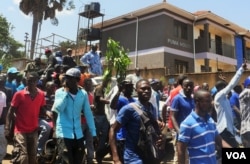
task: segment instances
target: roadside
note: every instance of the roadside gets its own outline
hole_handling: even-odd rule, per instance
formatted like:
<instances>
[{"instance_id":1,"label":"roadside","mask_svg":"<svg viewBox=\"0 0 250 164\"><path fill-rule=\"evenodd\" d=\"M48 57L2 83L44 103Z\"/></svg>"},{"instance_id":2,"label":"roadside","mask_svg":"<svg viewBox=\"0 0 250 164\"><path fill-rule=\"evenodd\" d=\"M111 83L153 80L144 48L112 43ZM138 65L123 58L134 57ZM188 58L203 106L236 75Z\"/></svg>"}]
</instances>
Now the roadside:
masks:
<instances>
[{"instance_id":1,"label":"roadside","mask_svg":"<svg viewBox=\"0 0 250 164\"><path fill-rule=\"evenodd\" d=\"M173 164L173 160L172 162L174 156L174 152L173 143L174 142L170 141L166 143L166 155L165 157L161 163L162 164ZM2 164L13 164L10 162L11 156L11 152L13 148L13 146L12 145L8 145L7 150L7 154L8 152L7 158L4 160L3 160ZM103 164L113 164L111 156L108 154L103 160ZM94 161L95 164L98 164L96 163L98 162Z\"/></svg>"}]
</instances>

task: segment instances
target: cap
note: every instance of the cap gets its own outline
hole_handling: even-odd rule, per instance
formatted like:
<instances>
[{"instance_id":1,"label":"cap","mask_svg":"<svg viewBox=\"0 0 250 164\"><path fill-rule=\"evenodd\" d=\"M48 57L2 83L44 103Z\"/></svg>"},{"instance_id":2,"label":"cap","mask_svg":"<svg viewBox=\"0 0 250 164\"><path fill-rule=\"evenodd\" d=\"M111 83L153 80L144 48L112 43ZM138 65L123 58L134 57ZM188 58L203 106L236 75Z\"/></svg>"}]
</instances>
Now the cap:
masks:
<instances>
[{"instance_id":1,"label":"cap","mask_svg":"<svg viewBox=\"0 0 250 164\"><path fill-rule=\"evenodd\" d=\"M45 53L51 53L52 51L50 49L46 48L45 51Z\"/></svg>"},{"instance_id":2,"label":"cap","mask_svg":"<svg viewBox=\"0 0 250 164\"><path fill-rule=\"evenodd\" d=\"M121 84L124 85L133 85L132 81L128 79L124 79L126 80L123 80Z\"/></svg>"},{"instance_id":3,"label":"cap","mask_svg":"<svg viewBox=\"0 0 250 164\"><path fill-rule=\"evenodd\" d=\"M160 82L158 79L149 79L150 84L152 85Z\"/></svg>"},{"instance_id":4,"label":"cap","mask_svg":"<svg viewBox=\"0 0 250 164\"><path fill-rule=\"evenodd\" d=\"M250 84L250 76L249 76L245 79L244 84L244 88L247 88Z\"/></svg>"},{"instance_id":5,"label":"cap","mask_svg":"<svg viewBox=\"0 0 250 164\"><path fill-rule=\"evenodd\" d=\"M67 52L72 51L72 50L73 49L69 48L68 47Z\"/></svg>"},{"instance_id":6,"label":"cap","mask_svg":"<svg viewBox=\"0 0 250 164\"><path fill-rule=\"evenodd\" d=\"M62 52L60 51L56 51L55 56L58 57L62 57Z\"/></svg>"},{"instance_id":7,"label":"cap","mask_svg":"<svg viewBox=\"0 0 250 164\"><path fill-rule=\"evenodd\" d=\"M70 69L66 71L66 76L70 76L76 78L80 78L81 74L82 73L78 70L80 69L74 68L70 68Z\"/></svg>"},{"instance_id":8,"label":"cap","mask_svg":"<svg viewBox=\"0 0 250 164\"><path fill-rule=\"evenodd\" d=\"M12 74L16 73L18 73L20 72L16 69L18 68L12 67L8 69L7 73L14 73Z\"/></svg>"}]
</instances>

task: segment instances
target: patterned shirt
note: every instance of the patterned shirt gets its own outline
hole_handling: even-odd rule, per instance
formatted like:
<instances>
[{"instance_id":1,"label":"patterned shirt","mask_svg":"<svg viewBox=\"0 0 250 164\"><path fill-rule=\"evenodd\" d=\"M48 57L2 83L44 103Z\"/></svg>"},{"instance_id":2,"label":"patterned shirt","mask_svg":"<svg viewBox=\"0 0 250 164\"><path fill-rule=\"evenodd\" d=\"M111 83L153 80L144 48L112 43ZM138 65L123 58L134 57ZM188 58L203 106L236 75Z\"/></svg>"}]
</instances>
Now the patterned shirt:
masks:
<instances>
[{"instance_id":1,"label":"patterned shirt","mask_svg":"<svg viewBox=\"0 0 250 164\"><path fill-rule=\"evenodd\" d=\"M189 158L190 164L216 164L216 163L215 138L219 135L214 122L212 118L208 115L207 114L205 118L203 118L199 116L193 111L181 124L180 129L180 133L178 139L178 140L187 144L188 154L189 152Z\"/></svg>"},{"instance_id":2,"label":"patterned shirt","mask_svg":"<svg viewBox=\"0 0 250 164\"><path fill-rule=\"evenodd\" d=\"M249 88L245 88L241 93L239 96L240 105L241 109L240 108L241 112L241 134L243 134L250 131L250 118L249 120L250 116L250 90Z\"/></svg>"}]
</instances>

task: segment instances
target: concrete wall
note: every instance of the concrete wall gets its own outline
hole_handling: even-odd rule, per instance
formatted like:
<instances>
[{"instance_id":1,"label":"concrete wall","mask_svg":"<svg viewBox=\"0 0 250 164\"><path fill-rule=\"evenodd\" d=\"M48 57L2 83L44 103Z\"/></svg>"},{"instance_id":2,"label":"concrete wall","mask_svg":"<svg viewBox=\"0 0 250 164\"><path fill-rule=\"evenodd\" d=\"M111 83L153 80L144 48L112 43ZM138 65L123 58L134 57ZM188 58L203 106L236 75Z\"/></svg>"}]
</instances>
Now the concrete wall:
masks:
<instances>
[{"instance_id":1,"label":"concrete wall","mask_svg":"<svg viewBox=\"0 0 250 164\"><path fill-rule=\"evenodd\" d=\"M194 73L186 74L189 78L193 80L195 85L200 85L204 82L206 82L209 84L210 88L210 89L215 85L216 81L220 80L219 76L221 73L224 77L225 76L227 82L229 82L236 72L208 72L204 73ZM174 78L175 80L178 76L177 74L173 75L167 75L167 69L165 72L165 69L151 69L140 68L142 69L141 73L142 77L147 78L157 78L161 80L165 85L167 85L169 81L169 79ZM246 78L246 77L250 76L250 70L248 70L244 72L240 80L239 84L242 84ZM130 73L134 72L130 70L129 73Z\"/></svg>"}]
</instances>

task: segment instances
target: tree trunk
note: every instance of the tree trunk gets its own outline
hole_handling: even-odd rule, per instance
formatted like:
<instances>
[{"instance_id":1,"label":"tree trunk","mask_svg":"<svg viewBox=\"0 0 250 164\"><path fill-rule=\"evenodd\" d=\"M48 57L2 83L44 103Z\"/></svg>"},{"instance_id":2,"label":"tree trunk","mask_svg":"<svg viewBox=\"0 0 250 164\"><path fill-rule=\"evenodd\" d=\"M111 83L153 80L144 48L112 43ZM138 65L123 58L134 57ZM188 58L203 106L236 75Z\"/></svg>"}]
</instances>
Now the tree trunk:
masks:
<instances>
[{"instance_id":1,"label":"tree trunk","mask_svg":"<svg viewBox=\"0 0 250 164\"><path fill-rule=\"evenodd\" d=\"M36 40L38 27L39 21L39 12L33 12L33 21L32 28L31 43L30 58L31 59L33 60L34 56L34 53L36 53L36 45L35 47L36 43Z\"/></svg>"}]
</instances>

